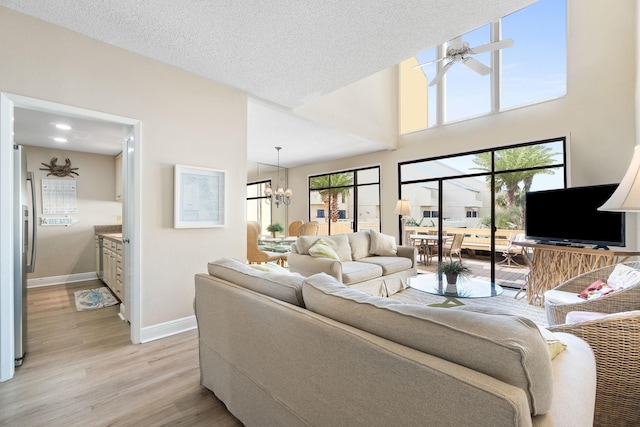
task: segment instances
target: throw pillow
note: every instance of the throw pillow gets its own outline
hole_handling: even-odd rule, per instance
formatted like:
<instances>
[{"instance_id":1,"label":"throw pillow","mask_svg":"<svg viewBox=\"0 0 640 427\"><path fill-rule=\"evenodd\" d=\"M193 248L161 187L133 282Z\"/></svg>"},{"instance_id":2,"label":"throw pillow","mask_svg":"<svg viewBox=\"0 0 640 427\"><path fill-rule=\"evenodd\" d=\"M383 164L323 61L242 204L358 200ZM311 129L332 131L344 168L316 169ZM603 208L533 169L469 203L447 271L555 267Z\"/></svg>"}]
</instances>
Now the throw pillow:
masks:
<instances>
[{"instance_id":1,"label":"throw pillow","mask_svg":"<svg viewBox=\"0 0 640 427\"><path fill-rule=\"evenodd\" d=\"M269 263L257 264L250 264L249 266L255 269L260 271L291 275L296 273L291 273L288 269L281 266L275 263L267 262Z\"/></svg>"},{"instance_id":2,"label":"throw pillow","mask_svg":"<svg viewBox=\"0 0 640 427\"><path fill-rule=\"evenodd\" d=\"M627 265L623 264L617 264L607 280L610 287L617 288L627 288L636 284L640 282L640 271L633 268Z\"/></svg>"},{"instance_id":3,"label":"throw pillow","mask_svg":"<svg viewBox=\"0 0 640 427\"><path fill-rule=\"evenodd\" d=\"M545 340L547 344L547 349L549 353L550 359L554 359L558 355L565 350L567 346L565 343L558 339L556 335L552 332L543 327L538 326L540 332L542 336Z\"/></svg>"},{"instance_id":4,"label":"throw pillow","mask_svg":"<svg viewBox=\"0 0 640 427\"><path fill-rule=\"evenodd\" d=\"M314 257L322 257L331 259L340 261L340 259L336 252L330 247L324 239L320 238L309 248L309 254Z\"/></svg>"},{"instance_id":5,"label":"throw pillow","mask_svg":"<svg viewBox=\"0 0 640 427\"><path fill-rule=\"evenodd\" d=\"M397 256L397 248L395 240L393 236L383 234L378 232L374 230L370 230L370 252L372 255L387 256Z\"/></svg>"},{"instance_id":6,"label":"throw pillow","mask_svg":"<svg viewBox=\"0 0 640 427\"><path fill-rule=\"evenodd\" d=\"M600 279L598 279L591 284L581 292L578 296L583 299L591 300L608 294L615 291L617 289L608 285L607 283Z\"/></svg>"}]
</instances>

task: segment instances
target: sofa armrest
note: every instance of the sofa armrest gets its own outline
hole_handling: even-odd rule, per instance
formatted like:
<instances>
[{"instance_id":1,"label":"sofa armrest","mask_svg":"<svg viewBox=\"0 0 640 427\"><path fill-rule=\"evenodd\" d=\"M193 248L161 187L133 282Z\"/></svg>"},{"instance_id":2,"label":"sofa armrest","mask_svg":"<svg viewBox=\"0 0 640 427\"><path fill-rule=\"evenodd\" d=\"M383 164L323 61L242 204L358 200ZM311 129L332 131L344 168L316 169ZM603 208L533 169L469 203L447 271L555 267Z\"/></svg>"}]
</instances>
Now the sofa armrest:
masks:
<instances>
[{"instance_id":1,"label":"sofa armrest","mask_svg":"<svg viewBox=\"0 0 640 427\"><path fill-rule=\"evenodd\" d=\"M416 267L416 264L417 250L415 246L397 246L397 256L402 257L409 258L412 262L412 268Z\"/></svg>"},{"instance_id":2,"label":"sofa armrest","mask_svg":"<svg viewBox=\"0 0 640 427\"><path fill-rule=\"evenodd\" d=\"M313 257L309 255L304 255L292 252L288 256L288 265L291 272L298 273L306 277L319 273L325 273L332 276L342 283L342 264L340 261L319 257Z\"/></svg>"}]
</instances>

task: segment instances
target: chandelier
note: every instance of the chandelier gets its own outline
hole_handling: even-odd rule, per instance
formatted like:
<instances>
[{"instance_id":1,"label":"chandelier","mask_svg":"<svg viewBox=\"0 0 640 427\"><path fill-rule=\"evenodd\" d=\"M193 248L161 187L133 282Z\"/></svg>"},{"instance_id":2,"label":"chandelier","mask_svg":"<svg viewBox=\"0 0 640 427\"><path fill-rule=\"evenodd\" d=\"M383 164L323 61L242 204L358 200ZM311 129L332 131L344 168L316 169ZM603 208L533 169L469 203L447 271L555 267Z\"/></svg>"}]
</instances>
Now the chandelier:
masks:
<instances>
[{"instance_id":1,"label":"chandelier","mask_svg":"<svg viewBox=\"0 0 640 427\"><path fill-rule=\"evenodd\" d=\"M281 203L288 206L291 202L291 198L292 192L288 187L285 191L280 185L280 175L279 154L282 147L274 147L277 151L277 183L278 187L274 194L270 184L268 182L264 191L264 195L268 197L267 202L270 203L273 198L273 202L278 208Z\"/></svg>"}]
</instances>

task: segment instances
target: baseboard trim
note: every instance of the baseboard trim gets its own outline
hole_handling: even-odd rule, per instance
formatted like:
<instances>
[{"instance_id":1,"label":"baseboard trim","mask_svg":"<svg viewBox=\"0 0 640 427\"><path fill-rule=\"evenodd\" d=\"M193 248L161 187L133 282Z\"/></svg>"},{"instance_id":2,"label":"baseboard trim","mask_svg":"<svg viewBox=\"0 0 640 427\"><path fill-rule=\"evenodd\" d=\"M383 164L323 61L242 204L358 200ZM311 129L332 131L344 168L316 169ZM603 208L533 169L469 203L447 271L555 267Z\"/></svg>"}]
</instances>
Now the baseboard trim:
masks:
<instances>
[{"instance_id":1,"label":"baseboard trim","mask_svg":"<svg viewBox=\"0 0 640 427\"><path fill-rule=\"evenodd\" d=\"M34 288L69 283L79 282L83 281L94 280L98 278L96 272L88 272L86 273L79 273L66 275L37 278L27 280L27 288Z\"/></svg>"},{"instance_id":2,"label":"baseboard trim","mask_svg":"<svg viewBox=\"0 0 640 427\"><path fill-rule=\"evenodd\" d=\"M145 343L192 330L197 328L196 316L191 316L171 321L165 322L150 326L141 328L140 335L140 339L141 343Z\"/></svg>"}]
</instances>

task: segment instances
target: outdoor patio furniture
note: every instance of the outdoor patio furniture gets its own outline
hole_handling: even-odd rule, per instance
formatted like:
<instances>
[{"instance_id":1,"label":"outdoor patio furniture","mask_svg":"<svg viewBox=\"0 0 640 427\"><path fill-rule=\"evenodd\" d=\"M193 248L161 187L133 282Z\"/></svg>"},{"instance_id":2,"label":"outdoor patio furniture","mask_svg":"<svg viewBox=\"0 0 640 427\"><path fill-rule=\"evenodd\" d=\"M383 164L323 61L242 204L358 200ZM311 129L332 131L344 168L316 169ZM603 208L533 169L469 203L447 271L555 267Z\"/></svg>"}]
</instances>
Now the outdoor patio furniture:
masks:
<instances>
[{"instance_id":1,"label":"outdoor patio furniture","mask_svg":"<svg viewBox=\"0 0 640 427\"><path fill-rule=\"evenodd\" d=\"M635 426L640 425L640 311L634 311L607 315L595 320L589 320L574 324L566 324L554 326L547 328L554 332L563 332L570 333L585 340L590 346L595 355L597 379L594 426Z\"/></svg>"},{"instance_id":2,"label":"outdoor patio furniture","mask_svg":"<svg viewBox=\"0 0 640 427\"><path fill-rule=\"evenodd\" d=\"M516 256L520 255L527 256L524 252L524 247L516 245L514 245L514 242L520 242L525 240L525 235L522 233L511 233L506 247L504 247L500 254L505 258L497 264L505 264L508 266L523 266L515 260Z\"/></svg>"},{"instance_id":3,"label":"outdoor patio furniture","mask_svg":"<svg viewBox=\"0 0 640 427\"><path fill-rule=\"evenodd\" d=\"M461 253L462 245L464 238L464 234L459 233L453 235L453 240L450 246L443 245L443 256L449 256L450 261L453 261L453 256L457 256L459 261L462 262Z\"/></svg>"},{"instance_id":4,"label":"outdoor patio furniture","mask_svg":"<svg viewBox=\"0 0 640 427\"><path fill-rule=\"evenodd\" d=\"M640 284L636 284L624 289L619 290L595 299L585 300L577 298L564 302L553 302L558 299L551 300L545 297L544 303L549 325L556 325L565 323L566 314L572 311L583 311L609 313L615 313L640 309ZM552 289L552 291L560 291L568 293L578 294L598 279L606 280L614 269L616 265L611 265L594 270L577 276ZM632 267L636 269L640 269L640 262L628 262L624 264Z\"/></svg>"}]
</instances>

